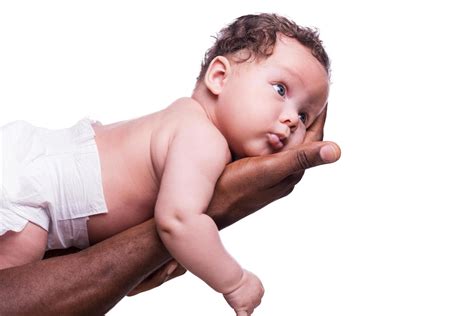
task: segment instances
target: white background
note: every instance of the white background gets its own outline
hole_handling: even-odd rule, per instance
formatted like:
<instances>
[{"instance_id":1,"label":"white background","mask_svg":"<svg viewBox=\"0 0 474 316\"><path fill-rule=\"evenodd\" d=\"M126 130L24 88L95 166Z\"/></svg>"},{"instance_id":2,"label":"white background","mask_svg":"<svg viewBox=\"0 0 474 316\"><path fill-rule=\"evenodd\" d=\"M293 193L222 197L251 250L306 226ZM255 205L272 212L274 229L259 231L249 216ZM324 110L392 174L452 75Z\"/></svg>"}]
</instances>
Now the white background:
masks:
<instances>
[{"instance_id":1,"label":"white background","mask_svg":"<svg viewBox=\"0 0 474 316\"><path fill-rule=\"evenodd\" d=\"M310 170L292 194L223 232L222 237L230 252L246 267L260 276L266 288L265 299L254 315L474 315L474 211L473 88L474 60L472 11L461 1L398 1L291 1L175 1L164 4L154 1L0 1L0 125L16 119L23 119L44 127L67 127L86 116L108 123L142 115L161 109L178 97L190 95L204 52L212 42L211 36L236 17L246 13L275 12L288 16L300 24L318 27L333 64L330 108L326 129L326 139L338 142L344 152L339 163ZM190 273L146 294L124 299L108 315L233 315L224 300Z\"/></svg>"}]
</instances>

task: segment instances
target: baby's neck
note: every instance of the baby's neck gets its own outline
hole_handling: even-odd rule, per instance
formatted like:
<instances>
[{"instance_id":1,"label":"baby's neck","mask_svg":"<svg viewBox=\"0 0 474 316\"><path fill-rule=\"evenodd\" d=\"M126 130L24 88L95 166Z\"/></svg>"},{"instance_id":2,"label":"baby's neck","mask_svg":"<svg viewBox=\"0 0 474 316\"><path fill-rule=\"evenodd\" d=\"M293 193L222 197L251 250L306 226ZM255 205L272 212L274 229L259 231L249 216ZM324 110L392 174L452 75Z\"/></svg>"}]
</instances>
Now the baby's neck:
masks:
<instances>
[{"instance_id":1,"label":"baby's neck","mask_svg":"<svg viewBox=\"0 0 474 316\"><path fill-rule=\"evenodd\" d=\"M216 103L216 96L212 95L203 83L198 83L195 88L192 94L191 98L199 103L205 112L207 116L212 123L217 128L222 132L219 126L217 116L215 109ZM234 161L239 159L243 157L238 157L229 146L230 151L231 149L232 161Z\"/></svg>"},{"instance_id":2,"label":"baby's neck","mask_svg":"<svg viewBox=\"0 0 474 316\"><path fill-rule=\"evenodd\" d=\"M215 96L211 95L207 89L203 84L198 83L191 96L191 98L199 103L209 119L212 123L214 125L219 129L218 122L215 111Z\"/></svg>"}]
</instances>

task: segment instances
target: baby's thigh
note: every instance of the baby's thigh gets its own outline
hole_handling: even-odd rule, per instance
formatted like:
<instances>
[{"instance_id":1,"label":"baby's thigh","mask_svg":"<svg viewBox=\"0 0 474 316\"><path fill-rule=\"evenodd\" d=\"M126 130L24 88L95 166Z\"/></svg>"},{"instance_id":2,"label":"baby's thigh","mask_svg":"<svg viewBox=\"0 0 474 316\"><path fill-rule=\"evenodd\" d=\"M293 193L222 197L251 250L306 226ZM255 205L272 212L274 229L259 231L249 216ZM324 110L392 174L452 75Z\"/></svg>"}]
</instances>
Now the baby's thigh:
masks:
<instances>
[{"instance_id":1,"label":"baby's thigh","mask_svg":"<svg viewBox=\"0 0 474 316\"><path fill-rule=\"evenodd\" d=\"M30 222L29 222L22 231L19 232L9 231L0 237L0 270L11 267L18 266L41 260L44 254L47 244L47 231L40 227Z\"/></svg>"}]
</instances>

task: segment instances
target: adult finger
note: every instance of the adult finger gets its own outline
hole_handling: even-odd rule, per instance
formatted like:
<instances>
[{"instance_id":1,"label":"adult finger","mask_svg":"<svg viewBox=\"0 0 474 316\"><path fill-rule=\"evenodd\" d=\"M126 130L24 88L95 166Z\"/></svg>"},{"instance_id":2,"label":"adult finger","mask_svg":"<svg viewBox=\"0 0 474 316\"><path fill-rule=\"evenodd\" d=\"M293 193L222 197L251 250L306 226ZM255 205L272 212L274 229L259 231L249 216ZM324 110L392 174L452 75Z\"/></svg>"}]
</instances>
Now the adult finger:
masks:
<instances>
[{"instance_id":1,"label":"adult finger","mask_svg":"<svg viewBox=\"0 0 474 316\"><path fill-rule=\"evenodd\" d=\"M265 172L265 174L268 178L268 182L276 183L284 179L294 173L300 172L306 169L323 164L332 163L338 160L340 156L340 149L338 145L332 142L310 142L312 143L303 144L286 151L275 154L273 154L271 159L267 159L264 166L269 172Z\"/></svg>"},{"instance_id":2,"label":"adult finger","mask_svg":"<svg viewBox=\"0 0 474 316\"><path fill-rule=\"evenodd\" d=\"M133 296L159 286L163 284L165 281L167 277L166 273L164 269L158 269L160 270L154 272L143 281L127 294L127 296Z\"/></svg>"},{"instance_id":3,"label":"adult finger","mask_svg":"<svg viewBox=\"0 0 474 316\"><path fill-rule=\"evenodd\" d=\"M295 186L302 178L304 174L304 170L302 171L296 172L290 175L280 182L281 184L288 187L291 186Z\"/></svg>"},{"instance_id":4,"label":"adult finger","mask_svg":"<svg viewBox=\"0 0 474 316\"><path fill-rule=\"evenodd\" d=\"M153 273L149 276L141 283L137 286L130 292L129 291L128 296L133 296L142 292L150 290L157 287L170 280L185 273L187 271L183 267L178 264L175 260L171 260L171 261Z\"/></svg>"},{"instance_id":5,"label":"adult finger","mask_svg":"<svg viewBox=\"0 0 474 316\"><path fill-rule=\"evenodd\" d=\"M307 130L306 133L304 140L304 143L312 142L317 141L322 141L324 136L324 128L327 115L327 105L318 117L311 125Z\"/></svg>"},{"instance_id":6,"label":"adult finger","mask_svg":"<svg viewBox=\"0 0 474 316\"><path fill-rule=\"evenodd\" d=\"M268 189L267 188L267 193L274 197L277 196L280 198L285 196L289 194L293 190L296 185L302 178L304 174L304 171L300 171L292 174L285 178Z\"/></svg>"}]
</instances>

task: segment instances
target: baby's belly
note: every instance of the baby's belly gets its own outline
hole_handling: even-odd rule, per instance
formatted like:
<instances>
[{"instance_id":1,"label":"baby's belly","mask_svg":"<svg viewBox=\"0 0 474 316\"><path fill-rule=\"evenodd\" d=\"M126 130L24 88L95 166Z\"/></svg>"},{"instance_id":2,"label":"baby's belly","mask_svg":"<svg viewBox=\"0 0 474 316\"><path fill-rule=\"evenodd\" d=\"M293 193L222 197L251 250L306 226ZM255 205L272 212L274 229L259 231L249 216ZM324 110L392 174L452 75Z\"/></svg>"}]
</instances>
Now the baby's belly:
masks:
<instances>
[{"instance_id":1,"label":"baby's belly","mask_svg":"<svg viewBox=\"0 0 474 316\"><path fill-rule=\"evenodd\" d=\"M107 213L91 216L88 222L88 231L90 244L94 244L101 241L152 218L154 213L154 208L158 192L156 185L146 177L142 176L145 172L140 172L141 168L135 168L131 169L124 163L107 161L102 163L102 183L105 201L107 208ZM143 162L137 162L132 165L143 166Z\"/></svg>"},{"instance_id":2,"label":"baby's belly","mask_svg":"<svg viewBox=\"0 0 474 316\"><path fill-rule=\"evenodd\" d=\"M88 228L89 241L91 245L99 242L119 233L153 218L154 210L154 206L134 205L129 204L128 208L124 206L119 208L113 207L108 210L108 213L90 216L87 224Z\"/></svg>"},{"instance_id":3,"label":"baby's belly","mask_svg":"<svg viewBox=\"0 0 474 316\"><path fill-rule=\"evenodd\" d=\"M154 169L151 161L150 146L151 124L146 123L144 118L107 126L95 126L96 139L101 165L101 174L104 196L107 207L107 213L91 216L88 222L89 243L93 244L103 240L152 218L158 192L159 177L154 174Z\"/></svg>"},{"instance_id":4,"label":"baby's belly","mask_svg":"<svg viewBox=\"0 0 474 316\"><path fill-rule=\"evenodd\" d=\"M101 241L152 218L154 213L154 208L157 196L157 189L150 183L141 177L137 177L133 174L127 173L127 168L122 168L116 165L114 169L108 170L108 167L102 168L102 180L104 197L107 208L107 213L90 216L88 223L88 228L89 240L91 245Z\"/></svg>"}]
</instances>

